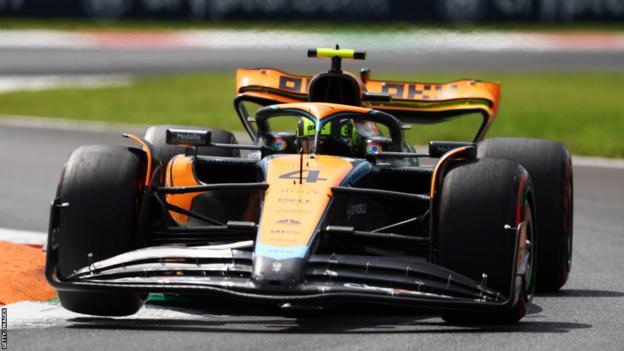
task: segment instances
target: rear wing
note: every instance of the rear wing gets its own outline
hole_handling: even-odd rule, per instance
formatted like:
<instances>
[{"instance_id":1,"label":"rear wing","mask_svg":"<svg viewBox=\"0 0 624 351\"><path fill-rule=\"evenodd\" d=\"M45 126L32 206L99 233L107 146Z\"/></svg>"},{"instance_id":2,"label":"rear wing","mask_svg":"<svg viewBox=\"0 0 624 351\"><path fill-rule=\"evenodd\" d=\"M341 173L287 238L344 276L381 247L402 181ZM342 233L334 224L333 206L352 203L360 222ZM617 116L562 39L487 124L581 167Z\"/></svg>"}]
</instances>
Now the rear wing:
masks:
<instances>
[{"instance_id":1,"label":"rear wing","mask_svg":"<svg viewBox=\"0 0 624 351\"><path fill-rule=\"evenodd\" d=\"M473 80L459 80L443 84L368 80L360 82L364 88L362 102L363 106L389 113L406 123L425 124L442 122L448 119L472 113L480 113L483 117L483 122L473 141L481 140L496 116L500 102L500 84ZM265 106L271 104L301 102L308 102L308 86L314 77L289 74L275 69L238 69L236 76L238 95L235 100L235 107L248 131L253 136L253 128L250 124L251 120L242 102L249 101Z\"/></svg>"}]
</instances>

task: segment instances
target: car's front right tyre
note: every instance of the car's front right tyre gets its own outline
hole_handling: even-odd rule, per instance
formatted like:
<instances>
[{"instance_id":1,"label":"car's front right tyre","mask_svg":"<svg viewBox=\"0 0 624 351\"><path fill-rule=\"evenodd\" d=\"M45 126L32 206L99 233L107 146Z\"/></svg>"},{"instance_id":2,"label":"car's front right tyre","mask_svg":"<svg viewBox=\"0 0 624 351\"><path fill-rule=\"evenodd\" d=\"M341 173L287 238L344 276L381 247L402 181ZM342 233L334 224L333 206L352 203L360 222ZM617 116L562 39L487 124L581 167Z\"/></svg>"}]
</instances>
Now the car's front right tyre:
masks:
<instances>
[{"instance_id":1,"label":"car's front right tyre","mask_svg":"<svg viewBox=\"0 0 624 351\"><path fill-rule=\"evenodd\" d=\"M65 208L61 209L55 238L58 243L58 274L65 279L76 271L93 263L135 249L137 242L137 227L136 220L142 193L145 174L144 152L134 148L104 145L82 146L72 153L63 170L57 193L58 202L66 204ZM86 314L117 316L134 314L144 303L140 294L133 292L106 292L58 291L61 304L70 311Z\"/></svg>"}]
</instances>

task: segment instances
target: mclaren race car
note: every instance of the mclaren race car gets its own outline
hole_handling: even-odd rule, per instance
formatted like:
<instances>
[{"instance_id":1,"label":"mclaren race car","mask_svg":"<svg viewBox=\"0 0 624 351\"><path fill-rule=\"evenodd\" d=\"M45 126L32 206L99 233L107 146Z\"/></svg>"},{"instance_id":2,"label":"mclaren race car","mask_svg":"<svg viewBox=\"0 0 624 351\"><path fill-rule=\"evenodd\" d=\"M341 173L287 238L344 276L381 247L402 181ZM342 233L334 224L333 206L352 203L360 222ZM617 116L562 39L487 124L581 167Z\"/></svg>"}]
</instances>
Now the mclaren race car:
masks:
<instances>
[{"instance_id":1,"label":"mclaren race car","mask_svg":"<svg viewBox=\"0 0 624 351\"><path fill-rule=\"evenodd\" d=\"M565 284L570 270L572 246L573 187L570 153L559 143L542 140L505 138L483 139L497 112L500 98L500 84L469 80L438 84L372 80L366 68L357 76L342 70L342 59L365 59L363 51L321 48L308 50L308 56L331 59L331 70L311 77L292 75L273 69L238 69L235 109L252 142L240 145L232 133L207 127L162 125L150 127L144 136L125 135L137 143L138 148L102 145L83 146L74 151L65 165L51 210L45 275L67 310L94 315L131 315L141 307L148 293L189 294L210 300L243 301L278 306L329 307L344 304L396 305L434 311L450 322L506 323L521 320L535 291L555 292ZM484 118L472 141L430 141L427 151L418 152L403 137L408 124L441 122L476 112Z\"/></svg>"}]
</instances>

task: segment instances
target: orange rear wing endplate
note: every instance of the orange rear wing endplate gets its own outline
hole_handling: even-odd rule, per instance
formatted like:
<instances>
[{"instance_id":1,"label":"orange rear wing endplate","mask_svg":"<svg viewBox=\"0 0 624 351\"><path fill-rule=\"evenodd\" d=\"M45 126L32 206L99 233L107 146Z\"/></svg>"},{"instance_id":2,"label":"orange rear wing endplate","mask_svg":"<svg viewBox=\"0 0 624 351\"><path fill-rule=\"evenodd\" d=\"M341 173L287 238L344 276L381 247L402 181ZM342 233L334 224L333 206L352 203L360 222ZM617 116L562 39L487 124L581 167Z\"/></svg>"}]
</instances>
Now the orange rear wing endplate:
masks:
<instances>
[{"instance_id":1,"label":"orange rear wing endplate","mask_svg":"<svg viewBox=\"0 0 624 351\"><path fill-rule=\"evenodd\" d=\"M475 141L481 140L497 114L500 103L500 84L473 80L459 80L444 84L386 81L367 80L365 84L366 93L390 96L390 100L385 102L378 102L364 99L363 106L387 112L407 123L435 123L442 122L448 119L472 113L481 113L484 117L482 126L475 137ZM266 105L284 103L304 102L308 101L308 88L312 77L308 76L293 75L274 69L238 69L236 79L238 96L235 100L235 105L250 134L253 129L249 125L248 116L243 118L242 112L247 113L239 103L244 100Z\"/></svg>"}]
</instances>

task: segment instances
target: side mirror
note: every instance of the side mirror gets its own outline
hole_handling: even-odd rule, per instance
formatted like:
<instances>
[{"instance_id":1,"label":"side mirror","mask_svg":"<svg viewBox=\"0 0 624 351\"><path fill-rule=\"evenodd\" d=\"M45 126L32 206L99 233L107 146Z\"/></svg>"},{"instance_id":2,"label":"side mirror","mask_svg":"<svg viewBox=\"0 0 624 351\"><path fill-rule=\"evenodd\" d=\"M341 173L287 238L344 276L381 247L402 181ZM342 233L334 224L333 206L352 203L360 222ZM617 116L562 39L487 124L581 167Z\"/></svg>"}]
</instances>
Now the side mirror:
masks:
<instances>
[{"instance_id":1,"label":"side mirror","mask_svg":"<svg viewBox=\"0 0 624 351\"><path fill-rule=\"evenodd\" d=\"M166 143L171 145L194 146L206 146L211 144L211 132L209 131L192 130L174 129L166 129Z\"/></svg>"}]
</instances>

